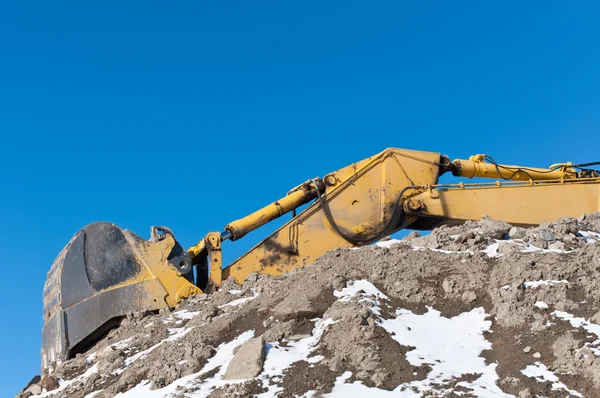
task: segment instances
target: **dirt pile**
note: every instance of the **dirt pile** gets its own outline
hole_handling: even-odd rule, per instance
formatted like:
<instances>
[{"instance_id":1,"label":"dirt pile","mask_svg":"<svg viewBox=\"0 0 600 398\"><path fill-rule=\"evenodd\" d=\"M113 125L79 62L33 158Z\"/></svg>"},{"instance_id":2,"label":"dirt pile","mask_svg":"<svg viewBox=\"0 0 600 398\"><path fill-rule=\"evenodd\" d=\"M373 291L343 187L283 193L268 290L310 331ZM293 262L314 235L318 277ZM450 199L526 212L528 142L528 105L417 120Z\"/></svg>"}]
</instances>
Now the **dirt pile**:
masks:
<instances>
[{"instance_id":1,"label":"dirt pile","mask_svg":"<svg viewBox=\"0 0 600 398\"><path fill-rule=\"evenodd\" d=\"M414 233L402 240L389 240L358 249L342 249L329 252L307 268L278 277L253 275L240 287L227 280L218 292L189 299L172 312L131 315L90 351L59 366L51 373L61 385L55 390L41 392L41 396L72 397L129 397L332 396L428 396L533 397L600 396L600 213L575 219L566 218L527 230L489 219L454 227L441 227L424 237ZM40 392L41 386L35 382L19 397L27 397Z\"/></svg>"}]
</instances>

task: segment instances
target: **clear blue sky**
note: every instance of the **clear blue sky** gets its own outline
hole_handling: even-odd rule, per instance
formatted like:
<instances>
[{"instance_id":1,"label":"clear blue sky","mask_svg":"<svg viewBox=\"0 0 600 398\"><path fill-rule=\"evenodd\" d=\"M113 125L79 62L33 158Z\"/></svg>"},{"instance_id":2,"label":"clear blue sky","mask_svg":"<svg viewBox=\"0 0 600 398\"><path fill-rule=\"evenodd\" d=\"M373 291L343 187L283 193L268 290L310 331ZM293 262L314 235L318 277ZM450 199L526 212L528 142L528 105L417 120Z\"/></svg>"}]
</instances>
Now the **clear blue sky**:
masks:
<instances>
[{"instance_id":1,"label":"clear blue sky","mask_svg":"<svg viewBox=\"0 0 600 398\"><path fill-rule=\"evenodd\" d=\"M226 223L284 195L290 187L317 175L322 175L391 146L438 151L460 158L485 151L501 162L545 166L557 161L599 161L598 144L600 121L600 34L597 2L439 2L435 1L389 2L196 2L4 2L0 7L0 125L2 170L0 183L1 267L0 396L13 396L39 369L43 284L52 260L78 229L95 220L112 221L147 238L150 225L169 225L185 247L191 245L210 231L220 231ZM225 248L231 260L266 233L258 232Z\"/></svg>"}]
</instances>

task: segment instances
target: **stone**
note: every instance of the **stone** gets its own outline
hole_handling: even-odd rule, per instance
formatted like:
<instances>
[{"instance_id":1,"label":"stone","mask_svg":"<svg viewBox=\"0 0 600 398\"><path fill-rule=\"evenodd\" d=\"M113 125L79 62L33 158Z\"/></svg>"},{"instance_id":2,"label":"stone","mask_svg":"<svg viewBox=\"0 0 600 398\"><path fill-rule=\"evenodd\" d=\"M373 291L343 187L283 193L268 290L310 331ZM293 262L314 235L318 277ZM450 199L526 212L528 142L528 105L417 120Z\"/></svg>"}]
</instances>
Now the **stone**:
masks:
<instances>
[{"instance_id":1,"label":"stone","mask_svg":"<svg viewBox=\"0 0 600 398\"><path fill-rule=\"evenodd\" d=\"M454 282L453 282L448 279L444 279L443 284L442 282L442 287L445 293L448 294L452 293L453 291Z\"/></svg>"},{"instance_id":2,"label":"stone","mask_svg":"<svg viewBox=\"0 0 600 398\"><path fill-rule=\"evenodd\" d=\"M41 388L38 384L41 380L41 376L39 375L35 375L27 384L21 391L20 393L16 395L16 398L28 398L32 396L33 395L37 395L41 394ZM40 392L32 393L31 388L35 385L39 386L38 387Z\"/></svg>"},{"instance_id":3,"label":"stone","mask_svg":"<svg viewBox=\"0 0 600 398\"><path fill-rule=\"evenodd\" d=\"M484 236L480 234L477 234L473 240L474 244L476 244L483 243L485 240Z\"/></svg>"},{"instance_id":4,"label":"stone","mask_svg":"<svg viewBox=\"0 0 600 398\"><path fill-rule=\"evenodd\" d=\"M541 358L541 354L539 352L535 352L532 356L537 359Z\"/></svg>"},{"instance_id":5,"label":"stone","mask_svg":"<svg viewBox=\"0 0 600 398\"><path fill-rule=\"evenodd\" d=\"M40 385L36 384L32 384L27 390L29 392L34 395L38 395L42 393L42 389Z\"/></svg>"},{"instance_id":6,"label":"stone","mask_svg":"<svg viewBox=\"0 0 600 398\"><path fill-rule=\"evenodd\" d=\"M525 353L529 353L531 350L531 348L532 347L528 346L524 348L523 351Z\"/></svg>"},{"instance_id":7,"label":"stone","mask_svg":"<svg viewBox=\"0 0 600 398\"><path fill-rule=\"evenodd\" d=\"M40 382L42 388L46 389L46 391L50 391L54 390L59 387L59 384L55 376L50 375L48 376L44 376L41 381L41 384Z\"/></svg>"},{"instance_id":8,"label":"stone","mask_svg":"<svg viewBox=\"0 0 600 398\"><path fill-rule=\"evenodd\" d=\"M518 253L522 250L522 246L506 241L501 241L498 246L497 252L500 254L505 255L514 255Z\"/></svg>"},{"instance_id":9,"label":"stone","mask_svg":"<svg viewBox=\"0 0 600 398\"><path fill-rule=\"evenodd\" d=\"M572 233L566 234L568 235L563 236L563 241L566 243L573 243L577 242L577 236Z\"/></svg>"},{"instance_id":10,"label":"stone","mask_svg":"<svg viewBox=\"0 0 600 398\"><path fill-rule=\"evenodd\" d=\"M295 334L288 337L289 342L290 341L296 341L301 340L306 338L311 337L311 334Z\"/></svg>"},{"instance_id":11,"label":"stone","mask_svg":"<svg viewBox=\"0 0 600 398\"><path fill-rule=\"evenodd\" d=\"M512 226L504 221L494 220L487 216L484 216L482 220L479 221L479 230L480 234L487 236L494 239L503 239L506 234L508 234Z\"/></svg>"},{"instance_id":12,"label":"stone","mask_svg":"<svg viewBox=\"0 0 600 398\"><path fill-rule=\"evenodd\" d=\"M163 315L167 315L171 313L173 311L168 307L164 307L159 310L159 314Z\"/></svg>"},{"instance_id":13,"label":"stone","mask_svg":"<svg viewBox=\"0 0 600 398\"><path fill-rule=\"evenodd\" d=\"M475 292L471 291L470 291L463 293L463 295L461 297L464 302L469 303L473 302L477 300L477 296Z\"/></svg>"},{"instance_id":14,"label":"stone","mask_svg":"<svg viewBox=\"0 0 600 398\"><path fill-rule=\"evenodd\" d=\"M311 318L317 315L317 313L309 299L304 295L294 295L296 294L288 296L273 309L272 313L275 319L282 321L293 319Z\"/></svg>"},{"instance_id":15,"label":"stone","mask_svg":"<svg viewBox=\"0 0 600 398\"><path fill-rule=\"evenodd\" d=\"M528 388L523 390L519 391L519 398L532 398L532 396Z\"/></svg>"},{"instance_id":16,"label":"stone","mask_svg":"<svg viewBox=\"0 0 600 398\"><path fill-rule=\"evenodd\" d=\"M206 312L202 315L202 320L204 321L208 321L217 316L218 312L218 308L213 306L212 306L208 308L207 308Z\"/></svg>"},{"instance_id":17,"label":"stone","mask_svg":"<svg viewBox=\"0 0 600 398\"><path fill-rule=\"evenodd\" d=\"M549 249L556 250L564 250L565 248L565 243L564 243L560 241L555 241L548 246Z\"/></svg>"},{"instance_id":18,"label":"stone","mask_svg":"<svg viewBox=\"0 0 600 398\"><path fill-rule=\"evenodd\" d=\"M518 227L514 227L509 230L508 234L511 239L522 239L525 235L525 230L522 228Z\"/></svg>"},{"instance_id":19,"label":"stone","mask_svg":"<svg viewBox=\"0 0 600 398\"><path fill-rule=\"evenodd\" d=\"M539 231L539 237L545 241L547 241L547 242L556 240L556 236L551 232L543 229Z\"/></svg>"},{"instance_id":20,"label":"stone","mask_svg":"<svg viewBox=\"0 0 600 398\"><path fill-rule=\"evenodd\" d=\"M236 380L253 378L257 376L262 372L265 356L265 348L262 336L251 339L242 344L242 345L235 354L228 367L223 378L225 380Z\"/></svg>"},{"instance_id":21,"label":"stone","mask_svg":"<svg viewBox=\"0 0 600 398\"><path fill-rule=\"evenodd\" d=\"M469 239L473 239L475 236L474 232L470 230L459 235L456 239L457 242L464 243L468 241Z\"/></svg>"},{"instance_id":22,"label":"stone","mask_svg":"<svg viewBox=\"0 0 600 398\"><path fill-rule=\"evenodd\" d=\"M548 247L548 242L545 240L541 239L537 237L534 237L530 242L532 245L542 249L547 249Z\"/></svg>"},{"instance_id":23,"label":"stone","mask_svg":"<svg viewBox=\"0 0 600 398\"><path fill-rule=\"evenodd\" d=\"M430 234L425 241L425 247L431 249L436 249L440 248L441 245L436 235Z\"/></svg>"}]
</instances>

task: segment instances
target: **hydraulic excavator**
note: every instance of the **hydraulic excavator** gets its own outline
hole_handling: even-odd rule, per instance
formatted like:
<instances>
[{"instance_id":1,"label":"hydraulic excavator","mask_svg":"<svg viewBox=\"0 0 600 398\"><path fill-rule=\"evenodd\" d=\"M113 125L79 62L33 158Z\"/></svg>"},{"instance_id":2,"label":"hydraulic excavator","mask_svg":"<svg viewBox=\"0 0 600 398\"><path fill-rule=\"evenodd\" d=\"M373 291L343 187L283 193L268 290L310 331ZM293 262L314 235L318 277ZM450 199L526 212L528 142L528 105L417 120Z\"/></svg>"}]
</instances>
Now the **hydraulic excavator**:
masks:
<instances>
[{"instance_id":1,"label":"hydraulic excavator","mask_svg":"<svg viewBox=\"0 0 600 398\"><path fill-rule=\"evenodd\" d=\"M250 273L278 275L308 265L330 249L367 245L404 228L428 230L443 224L455 225L487 216L519 226L531 226L566 216L575 217L600 210L600 171L589 168L600 162L581 164L563 163L544 168L500 165L487 155L475 155L466 160L452 160L438 153L391 148L378 154L318 178L311 179L289 191L285 197L243 218L228 224L222 232L210 232L194 246L186 250L177 242L171 230L165 227L152 227L149 241L108 222L91 223L75 234L50 267L44 289L44 325L42 335L42 369L46 370L88 348L126 315L138 311L152 311L175 306L182 300L193 295L217 290L222 280L232 277L241 284ZM294 213L290 220L231 264L224 268L221 254L223 242L238 240L250 232L290 212ZM437 184L444 172L459 177L487 179L479 183ZM297 214L298 207L309 204Z\"/></svg>"}]
</instances>

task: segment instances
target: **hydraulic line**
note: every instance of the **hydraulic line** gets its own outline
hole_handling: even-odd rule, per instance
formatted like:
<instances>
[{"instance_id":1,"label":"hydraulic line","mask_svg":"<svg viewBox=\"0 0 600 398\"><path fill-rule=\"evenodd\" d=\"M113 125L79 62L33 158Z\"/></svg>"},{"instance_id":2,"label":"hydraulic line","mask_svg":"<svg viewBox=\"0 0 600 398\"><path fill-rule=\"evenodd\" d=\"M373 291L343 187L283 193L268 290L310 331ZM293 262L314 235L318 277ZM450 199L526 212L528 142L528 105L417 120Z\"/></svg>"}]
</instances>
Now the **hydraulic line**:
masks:
<instances>
[{"instance_id":1,"label":"hydraulic line","mask_svg":"<svg viewBox=\"0 0 600 398\"><path fill-rule=\"evenodd\" d=\"M400 203L405 192L411 189L418 189L418 186L411 185L403 188L400 192L395 202L394 210L392 215L384 227L378 232L366 237L361 237L356 235L352 236L342 231L335 221L325 200L323 200L322 195L317 188L317 197L323 211L328 221L337 234L339 235L348 242L356 246L361 244L375 241L380 239L386 235L394 225L396 225L402 214L402 210ZM316 184L314 180L312 184Z\"/></svg>"}]
</instances>

